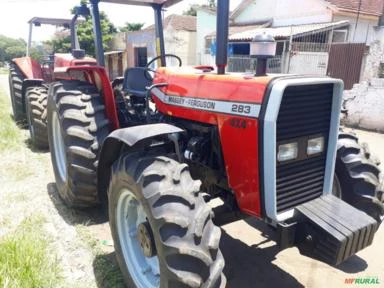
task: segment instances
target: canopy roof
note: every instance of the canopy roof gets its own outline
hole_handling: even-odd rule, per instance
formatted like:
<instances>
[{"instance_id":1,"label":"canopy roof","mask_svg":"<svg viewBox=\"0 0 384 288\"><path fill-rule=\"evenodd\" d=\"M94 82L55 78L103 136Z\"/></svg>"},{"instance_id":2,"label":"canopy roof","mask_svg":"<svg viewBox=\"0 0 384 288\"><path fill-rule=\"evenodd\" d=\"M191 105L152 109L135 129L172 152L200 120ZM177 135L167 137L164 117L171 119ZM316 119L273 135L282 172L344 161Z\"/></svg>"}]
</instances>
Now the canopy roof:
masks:
<instances>
[{"instance_id":1,"label":"canopy roof","mask_svg":"<svg viewBox=\"0 0 384 288\"><path fill-rule=\"evenodd\" d=\"M140 0L142 1L136 0L101 0L101 2L115 3L120 4L132 5L149 6L152 4L164 4L164 7L169 7L182 1L183 0Z\"/></svg>"},{"instance_id":2,"label":"canopy roof","mask_svg":"<svg viewBox=\"0 0 384 288\"><path fill-rule=\"evenodd\" d=\"M70 25L72 20L70 19L52 18L34 17L28 21L28 23L37 24L42 24L58 26L68 26ZM77 20L77 22L81 21L83 20Z\"/></svg>"}]
</instances>

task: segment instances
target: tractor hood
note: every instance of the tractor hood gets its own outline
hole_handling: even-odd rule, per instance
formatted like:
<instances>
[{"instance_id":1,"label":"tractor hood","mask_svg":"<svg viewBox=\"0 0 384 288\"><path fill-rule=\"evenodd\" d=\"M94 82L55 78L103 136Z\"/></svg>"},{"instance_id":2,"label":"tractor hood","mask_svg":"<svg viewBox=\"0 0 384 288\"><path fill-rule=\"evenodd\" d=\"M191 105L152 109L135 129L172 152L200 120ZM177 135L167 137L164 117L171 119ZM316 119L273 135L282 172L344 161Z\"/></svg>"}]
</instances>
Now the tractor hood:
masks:
<instances>
[{"instance_id":1,"label":"tractor hood","mask_svg":"<svg viewBox=\"0 0 384 288\"><path fill-rule=\"evenodd\" d=\"M94 58L86 57L80 59L76 59L72 54L68 53L55 53L55 68L84 65L95 65L97 64L95 59Z\"/></svg>"},{"instance_id":2,"label":"tractor hood","mask_svg":"<svg viewBox=\"0 0 384 288\"><path fill-rule=\"evenodd\" d=\"M207 72L203 69L197 69L193 67L164 67L158 69L154 81L156 83L169 83L163 90L164 93L171 96L181 96L214 100L239 102L261 104L263 100L267 86L276 76L255 77L253 74L241 73L228 73L224 75L218 75L214 70Z\"/></svg>"}]
</instances>

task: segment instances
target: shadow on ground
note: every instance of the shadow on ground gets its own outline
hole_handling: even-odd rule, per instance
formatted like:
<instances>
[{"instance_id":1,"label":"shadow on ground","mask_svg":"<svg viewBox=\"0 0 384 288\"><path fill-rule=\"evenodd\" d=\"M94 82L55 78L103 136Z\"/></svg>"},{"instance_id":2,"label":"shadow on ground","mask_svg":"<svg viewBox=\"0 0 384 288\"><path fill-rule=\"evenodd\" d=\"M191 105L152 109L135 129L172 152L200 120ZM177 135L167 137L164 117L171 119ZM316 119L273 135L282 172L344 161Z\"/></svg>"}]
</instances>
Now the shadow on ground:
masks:
<instances>
[{"instance_id":1,"label":"shadow on ground","mask_svg":"<svg viewBox=\"0 0 384 288\"><path fill-rule=\"evenodd\" d=\"M31 150L31 151L35 153L42 154L49 153L49 149L47 148L44 149L36 148L32 142L30 138L28 138L24 140L25 145L26 143L27 148Z\"/></svg>"},{"instance_id":2,"label":"shadow on ground","mask_svg":"<svg viewBox=\"0 0 384 288\"><path fill-rule=\"evenodd\" d=\"M57 190L55 183L48 183L47 188L48 194L55 207L60 215L68 224L73 225L81 224L87 226L104 223L108 221L108 217L99 206L90 208L72 208L67 206L60 197Z\"/></svg>"},{"instance_id":3,"label":"shadow on ground","mask_svg":"<svg viewBox=\"0 0 384 288\"><path fill-rule=\"evenodd\" d=\"M239 240L234 238L223 230L220 247L225 259L226 263L224 271L228 281L227 287L234 288L240 287L242 288L265 287L305 287L295 279L296 278L281 268L273 264L277 254L282 251L276 243L277 238L277 234L275 230L256 219L250 218L244 220L251 228L259 230L266 239L256 244L250 246ZM356 273L364 271L368 266L365 260L356 255L354 255L339 266L333 268L343 271L345 273ZM261 248L261 246L268 243L271 244L270 246Z\"/></svg>"},{"instance_id":4,"label":"shadow on ground","mask_svg":"<svg viewBox=\"0 0 384 288\"><path fill-rule=\"evenodd\" d=\"M121 288L125 287L123 278L117 263L115 253L114 252L110 253L102 254L96 256L93 263L93 268L97 284L97 287L102 288L108 288L112 287L117 288Z\"/></svg>"},{"instance_id":5,"label":"shadow on ground","mask_svg":"<svg viewBox=\"0 0 384 288\"><path fill-rule=\"evenodd\" d=\"M268 239L261 242L250 246L237 239L232 237L224 231L222 231L222 237L220 247L225 259L226 263L224 271L228 281L227 287L234 288L240 287L242 288L265 287L304 287L291 275L272 263L280 251L276 244L265 248L260 248L259 246L271 241L277 237L275 231L258 221L250 218L245 220L248 224L262 232L263 237Z\"/></svg>"},{"instance_id":6,"label":"shadow on ground","mask_svg":"<svg viewBox=\"0 0 384 288\"><path fill-rule=\"evenodd\" d=\"M224 271L228 281L227 288L279 287L304 287L296 278L276 265L272 263L276 258L276 255L281 251L276 243L277 235L275 230L261 222L253 218L249 218L244 221L251 226L250 228L259 230L266 239L256 244L250 246L239 240L234 238L223 230L220 245L221 250L224 256L226 263ZM59 196L55 183L48 183L47 188L49 196L61 217L70 225L82 224L87 226L104 223L108 221L106 216L99 207L84 209L73 209L66 206ZM98 287L124 287L122 276L115 258L115 253L104 252L97 255L94 260L93 267ZM347 273L355 273L363 271L367 268L367 263L362 259L355 255L337 267L333 267ZM270 243L270 246L264 247L265 243Z\"/></svg>"},{"instance_id":7,"label":"shadow on ground","mask_svg":"<svg viewBox=\"0 0 384 288\"><path fill-rule=\"evenodd\" d=\"M355 255L351 257L344 262L337 266L335 268L340 270L346 273L352 274L357 273L364 271L368 268L368 266L367 262L363 259L356 255Z\"/></svg>"}]
</instances>

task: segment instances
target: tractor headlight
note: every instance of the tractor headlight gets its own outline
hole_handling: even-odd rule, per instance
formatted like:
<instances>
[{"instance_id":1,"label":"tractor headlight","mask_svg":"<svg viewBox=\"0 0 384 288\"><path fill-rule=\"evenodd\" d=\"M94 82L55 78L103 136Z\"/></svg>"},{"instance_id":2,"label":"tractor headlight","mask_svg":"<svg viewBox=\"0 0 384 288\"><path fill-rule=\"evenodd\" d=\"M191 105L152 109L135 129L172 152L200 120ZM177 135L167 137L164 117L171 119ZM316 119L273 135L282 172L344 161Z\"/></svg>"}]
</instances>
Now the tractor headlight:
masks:
<instances>
[{"instance_id":1,"label":"tractor headlight","mask_svg":"<svg viewBox=\"0 0 384 288\"><path fill-rule=\"evenodd\" d=\"M298 144L297 142L293 142L293 143L282 144L278 146L278 151L277 160L280 162L296 159L298 155Z\"/></svg>"},{"instance_id":2,"label":"tractor headlight","mask_svg":"<svg viewBox=\"0 0 384 288\"><path fill-rule=\"evenodd\" d=\"M317 154L323 152L324 148L324 137L316 137L318 138L309 139L307 145L307 155L312 155Z\"/></svg>"}]
</instances>

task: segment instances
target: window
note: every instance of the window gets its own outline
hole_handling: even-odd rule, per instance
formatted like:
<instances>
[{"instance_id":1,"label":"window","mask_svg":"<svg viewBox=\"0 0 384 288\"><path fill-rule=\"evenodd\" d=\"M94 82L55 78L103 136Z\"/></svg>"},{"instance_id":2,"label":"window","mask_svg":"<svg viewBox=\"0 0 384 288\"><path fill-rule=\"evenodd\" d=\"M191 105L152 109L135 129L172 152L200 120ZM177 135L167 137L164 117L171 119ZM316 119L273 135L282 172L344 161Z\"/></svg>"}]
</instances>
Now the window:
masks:
<instances>
[{"instance_id":1,"label":"window","mask_svg":"<svg viewBox=\"0 0 384 288\"><path fill-rule=\"evenodd\" d=\"M332 42L335 43L342 43L346 42L347 38L347 35L348 31L346 30L335 30L333 33L333 37Z\"/></svg>"}]
</instances>

